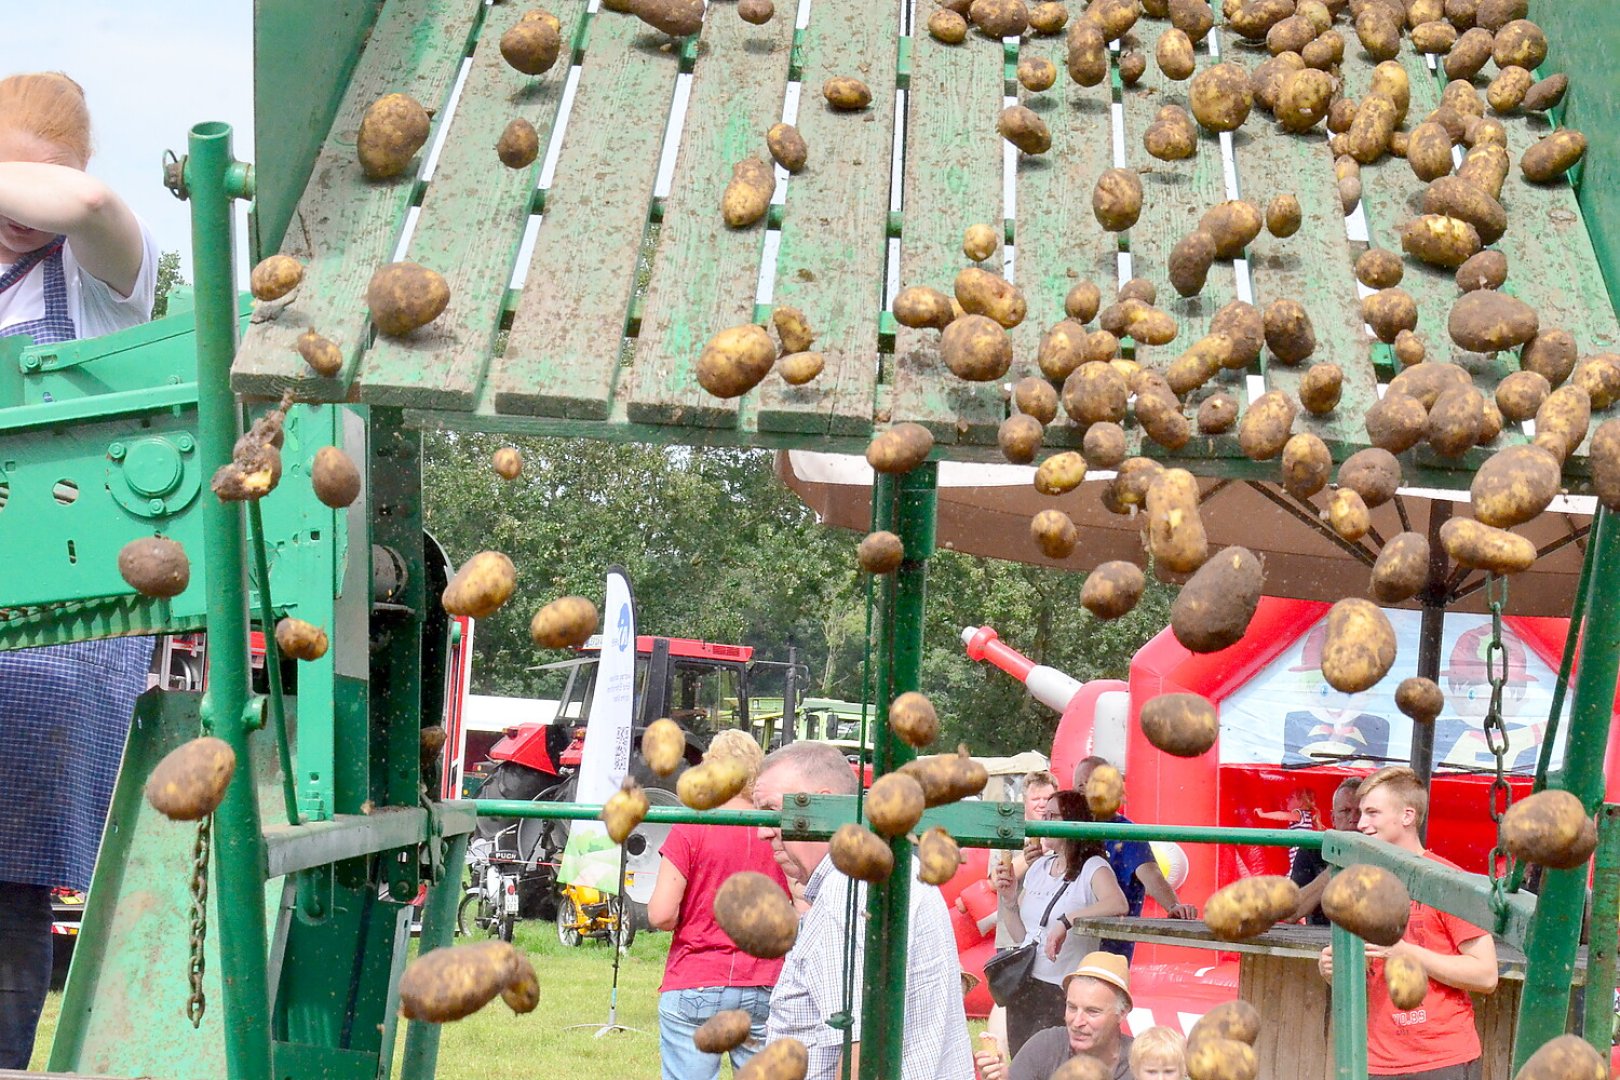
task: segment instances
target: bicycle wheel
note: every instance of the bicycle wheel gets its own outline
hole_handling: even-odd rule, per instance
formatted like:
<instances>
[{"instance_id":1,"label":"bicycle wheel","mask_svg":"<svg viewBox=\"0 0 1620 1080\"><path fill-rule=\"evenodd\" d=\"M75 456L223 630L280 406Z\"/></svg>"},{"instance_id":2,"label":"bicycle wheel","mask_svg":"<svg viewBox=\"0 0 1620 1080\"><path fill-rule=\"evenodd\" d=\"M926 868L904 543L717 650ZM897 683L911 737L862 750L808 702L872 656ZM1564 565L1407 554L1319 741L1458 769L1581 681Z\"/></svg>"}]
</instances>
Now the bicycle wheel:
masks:
<instances>
[{"instance_id":1,"label":"bicycle wheel","mask_svg":"<svg viewBox=\"0 0 1620 1080\"><path fill-rule=\"evenodd\" d=\"M569 895L565 894L559 898L556 922L559 941L563 946L578 947L583 939L579 929L580 916L574 901Z\"/></svg>"},{"instance_id":2,"label":"bicycle wheel","mask_svg":"<svg viewBox=\"0 0 1620 1080\"><path fill-rule=\"evenodd\" d=\"M612 936L615 946L622 950L629 950L636 934L636 922L623 899L615 896L612 901L610 910L615 920L615 930Z\"/></svg>"},{"instance_id":3,"label":"bicycle wheel","mask_svg":"<svg viewBox=\"0 0 1620 1080\"><path fill-rule=\"evenodd\" d=\"M480 896L475 892L466 892L458 905L456 921L456 933L460 936L470 936L471 932L468 924L468 909L471 904L474 909L472 927L477 929L476 912L476 906Z\"/></svg>"}]
</instances>

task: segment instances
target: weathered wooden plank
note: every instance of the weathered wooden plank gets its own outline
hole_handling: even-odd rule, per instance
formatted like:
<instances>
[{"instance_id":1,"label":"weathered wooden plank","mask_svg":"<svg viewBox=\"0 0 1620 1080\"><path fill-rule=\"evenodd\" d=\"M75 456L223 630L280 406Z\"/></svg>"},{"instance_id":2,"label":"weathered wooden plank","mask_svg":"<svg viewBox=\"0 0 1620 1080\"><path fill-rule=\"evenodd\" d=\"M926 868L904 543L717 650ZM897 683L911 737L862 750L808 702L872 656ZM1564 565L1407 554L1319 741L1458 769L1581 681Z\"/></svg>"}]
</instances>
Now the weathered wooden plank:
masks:
<instances>
[{"instance_id":1,"label":"weathered wooden plank","mask_svg":"<svg viewBox=\"0 0 1620 1080\"><path fill-rule=\"evenodd\" d=\"M274 397L295 383L302 400L345 400L368 326L363 300L366 284L377 265L387 261L400 234L413 193L415 170L391 180L367 181L361 173L354 146L363 112L379 97L390 92L405 92L439 116L452 89L458 69L484 8L457 0L390 0L380 13L314 168L281 250L305 263L305 280L291 300L274 318L249 325L233 365L233 386L239 393ZM345 365L333 378L317 377L292 347L298 336L310 327L334 341L344 351Z\"/></svg>"},{"instance_id":2,"label":"weathered wooden plank","mask_svg":"<svg viewBox=\"0 0 1620 1080\"><path fill-rule=\"evenodd\" d=\"M705 20L677 159L646 299L633 364L619 396L627 401L629 418L637 422L734 427L738 416L738 400L713 398L696 383L693 368L706 340L718 329L752 321L765 224L739 230L727 228L720 214L721 198L735 163L751 155L770 161L764 137L769 127L780 119L792 48L793 22L785 13L756 28L723 6ZM807 169L821 168L813 148Z\"/></svg>"},{"instance_id":3,"label":"weathered wooden plank","mask_svg":"<svg viewBox=\"0 0 1620 1080\"><path fill-rule=\"evenodd\" d=\"M522 294L504 353L492 362L489 377L499 411L604 419L608 414L666 127L681 57L669 38L634 17L602 11L593 18L575 98Z\"/></svg>"},{"instance_id":4,"label":"weathered wooden plank","mask_svg":"<svg viewBox=\"0 0 1620 1080\"><path fill-rule=\"evenodd\" d=\"M882 307L897 73L899 3L868 0L815 0L802 39L802 89L796 123L819 167L794 178L788 187L776 266L773 301L803 310L827 362L821 377L805 387L791 387L776 380L766 381L759 394L757 420L760 430L856 432L870 429L878 370L878 317ZM839 112L827 105L821 90L827 78L850 75L865 82L873 94L870 106L858 112Z\"/></svg>"},{"instance_id":5,"label":"weathered wooden plank","mask_svg":"<svg viewBox=\"0 0 1620 1080\"><path fill-rule=\"evenodd\" d=\"M1294 367L1281 363L1268 350L1261 357L1267 388L1284 392L1297 400L1299 383L1311 364L1334 362L1344 371L1340 406L1323 417L1300 410L1294 430L1319 435L1339 457L1346 456L1367 443L1363 415L1377 400L1377 380L1372 361L1372 342L1361 319L1351 251L1326 134L1320 127L1304 134L1290 134L1263 114L1252 117L1234 137L1234 157L1240 194L1263 210L1274 196L1293 194L1302 209L1302 225L1294 236L1281 240L1264 229L1247 251L1254 304L1263 309L1278 298L1300 302L1311 319L1318 344L1313 356ZM1251 69L1267 56L1264 50L1238 46L1229 34L1222 44Z\"/></svg>"},{"instance_id":6,"label":"weathered wooden plank","mask_svg":"<svg viewBox=\"0 0 1620 1080\"><path fill-rule=\"evenodd\" d=\"M441 272L448 280L451 302L435 322L404 338L379 338L366 354L360 377L360 398L368 403L448 408L471 408L493 346L504 293L529 215L539 168L553 133L570 64L569 50L586 18L585 0L563 0L552 8L564 26L564 53L550 71L532 79L513 70L500 55L499 36L522 15L515 9L503 9L481 35L405 257ZM519 117L531 122L540 140L540 154L531 166L514 170L501 165L492 148L509 121Z\"/></svg>"},{"instance_id":7,"label":"weathered wooden plank","mask_svg":"<svg viewBox=\"0 0 1620 1080\"><path fill-rule=\"evenodd\" d=\"M975 222L991 225L1000 235L1003 228L1003 141L995 127L1004 92L1004 52L1002 43L972 33L962 45L944 45L924 32L914 35L908 99L900 256L900 286L927 285L951 294L955 274L969 262L962 248L964 230ZM895 337L895 370L891 419L924 423L940 442L993 441L1005 411L1000 385L968 383L953 376L938 356L938 330L898 327ZM984 268L1000 273L1002 249L999 243Z\"/></svg>"}]
</instances>

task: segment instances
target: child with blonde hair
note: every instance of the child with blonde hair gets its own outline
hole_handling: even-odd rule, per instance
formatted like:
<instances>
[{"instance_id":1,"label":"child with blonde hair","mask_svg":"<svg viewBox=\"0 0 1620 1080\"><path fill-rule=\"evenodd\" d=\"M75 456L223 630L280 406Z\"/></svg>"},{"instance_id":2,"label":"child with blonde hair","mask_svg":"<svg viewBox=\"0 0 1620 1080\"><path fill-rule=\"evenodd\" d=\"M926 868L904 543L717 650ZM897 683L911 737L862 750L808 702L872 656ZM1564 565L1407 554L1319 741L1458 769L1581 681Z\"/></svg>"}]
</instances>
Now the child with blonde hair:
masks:
<instances>
[{"instance_id":1,"label":"child with blonde hair","mask_svg":"<svg viewBox=\"0 0 1620 1080\"><path fill-rule=\"evenodd\" d=\"M1128 1058L1131 1073L1135 1080L1185 1080L1185 1039L1176 1029L1165 1026L1155 1026L1144 1031L1132 1041Z\"/></svg>"}]
</instances>

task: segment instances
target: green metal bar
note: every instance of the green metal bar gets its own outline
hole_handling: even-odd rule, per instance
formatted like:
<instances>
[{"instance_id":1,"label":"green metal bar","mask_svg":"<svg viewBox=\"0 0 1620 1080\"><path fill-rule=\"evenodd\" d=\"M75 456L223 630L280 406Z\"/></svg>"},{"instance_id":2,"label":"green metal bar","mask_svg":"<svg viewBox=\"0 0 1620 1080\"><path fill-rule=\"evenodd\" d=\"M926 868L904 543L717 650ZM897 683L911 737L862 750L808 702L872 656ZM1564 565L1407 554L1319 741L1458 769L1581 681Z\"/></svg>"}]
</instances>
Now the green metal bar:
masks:
<instances>
[{"instance_id":1,"label":"green metal bar","mask_svg":"<svg viewBox=\"0 0 1620 1080\"><path fill-rule=\"evenodd\" d=\"M209 637L209 684L201 706L203 726L231 745L240 767L214 817L214 869L225 1017L226 1060L232 1080L270 1080L271 1052L262 838L244 714L249 694L247 587L242 508L206 495L202 498ZM240 417L229 380L237 332L232 200L251 195L251 176L234 160L230 125L213 121L192 127L183 175L191 204L198 385L198 444L207 475L229 460L240 429Z\"/></svg>"},{"instance_id":2,"label":"green metal bar","mask_svg":"<svg viewBox=\"0 0 1620 1080\"><path fill-rule=\"evenodd\" d=\"M1336 925L1332 929L1333 971L1332 979L1335 1080L1367 1080L1367 992L1365 957L1362 939Z\"/></svg>"},{"instance_id":3,"label":"green metal bar","mask_svg":"<svg viewBox=\"0 0 1620 1080\"><path fill-rule=\"evenodd\" d=\"M1590 583L1589 614L1579 647L1578 672L1562 773L1551 783L1580 797L1588 812L1595 812L1603 796L1605 751L1612 717L1617 672L1620 668L1620 592L1608 584L1620 578L1620 534L1611 514L1599 505L1589 541L1595 552ZM1572 977L1585 908L1587 869L1584 865L1570 870L1547 870L1526 943L1526 976L1514 1047L1514 1068L1518 1069L1535 1049L1565 1031Z\"/></svg>"},{"instance_id":4,"label":"green metal bar","mask_svg":"<svg viewBox=\"0 0 1620 1080\"><path fill-rule=\"evenodd\" d=\"M1620 839L1620 805L1606 803L1598 813L1599 844L1596 853L1585 989L1582 1035L1607 1060L1612 1047L1615 1019L1613 1002L1616 979L1616 957L1617 939L1620 935Z\"/></svg>"},{"instance_id":5,"label":"green metal bar","mask_svg":"<svg viewBox=\"0 0 1620 1080\"><path fill-rule=\"evenodd\" d=\"M599 817L603 806L597 804L481 799L443 803L447 807L471 805L479 817L504 817L552 820L581 820ZM773 811L719 809L707 811L697 811L681 806L650 806L644 821L659 824L707 824L773 828L779 825L782 816Z\"/></svg>"},{"instance_id":6,"label":"green metal bar","mask_svg":"<svg viewBox=\"0 0 1620 1080\"><path fill-rule=\"evenodd\" d=\"M430 886L425 904L419 950L423 953L450 945L453 939L457 908L461 897L462 871L469 834L463 833L448 839L443 870L439 879ZM431 1080L435 1075L441 1025L414 1021L408 1022L400 1080Z\"/></svg>"},{"instance_id":7,"label":"green metal bar","mask_svg":"<svg viewBox=\"0 0 1620 1080\"><path fill-rule=\"evenodd\" d=\"M275 826L265 829L265 876L270 879L392 849L409 847L434 840L436 835L453 835L471 832L476 820L464 805L433 804L433 809L397 807L388 812L365 815L339 815L329 820L313 821L297 826ZM430 826L434 816L439 820L436 827Z\"/></svg>"},{"instance_id":8,"label":"green metal bar","mask_svg":"<svg viewBox=\"0 0 1620 1080\"><path fill-rule=\"evenodd\" d=\"M927 562L935 548L937 464L929 462L901 476L895 485L895 529L906 552L884 609L882 640L888 657L888 692L878 700L874 732L874 775L884 775L916 757L913 749L890 730L887 720L888 703L899 693L919 689L924 631ZM860 1075L863 1080L880 1080L901 1075L911 876L912 846L904 836L891 840L895 865L888 880L869 887L864 963L866 992L862 1004Z\"/></svg>"},{"instance_id":9,"label":"green metal bar","mask_svg":"<svg viewBox=\"0 0 1620 1080\"><path fill-rule=\"evenodd\" d=\"M181 383L29 405L17 405L0 410L0 433L14 433L34 428L55 427L82 421L103 420L118 416L188 407L197 399L196 383Z\"/></svg>"},{"instance_id":10,"label":"green metal bar","mask_svg":"<svg viewBox=\"0 0 1620 1080\"><path fill-rule=\"evenodd\" d=\"M296 782L287 732L284 694L281 680L279 648L275 639L275 626L270 595L270 583L264 527L259 502L253 501L248 507L261 625L265 642L265 664L268 683L270 715L276 742L288 823L295 826L300 824L297 802Z\"/></svg>"}]
</instances>

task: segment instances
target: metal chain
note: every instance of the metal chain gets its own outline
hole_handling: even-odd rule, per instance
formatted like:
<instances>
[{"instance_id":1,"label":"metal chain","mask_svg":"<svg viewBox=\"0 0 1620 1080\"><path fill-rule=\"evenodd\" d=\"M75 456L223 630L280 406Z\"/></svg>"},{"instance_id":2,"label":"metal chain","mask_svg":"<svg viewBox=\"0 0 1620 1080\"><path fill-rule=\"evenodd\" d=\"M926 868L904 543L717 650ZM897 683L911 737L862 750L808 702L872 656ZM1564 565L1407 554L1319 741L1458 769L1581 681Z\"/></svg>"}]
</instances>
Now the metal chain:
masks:
<instances>
[{"instance_id":1,"label":"metal chain","mask_svg":"<svg viewBox=\"0 0 1620 1080\"><path fill-rule=\"evenodd\" d=\"M1502 616L1507 597L1508 585L1506 578L1495 574L1487 574L1484 593L1491 616L1491 636L1485 652L1485 670L1490 689L1488 707L1482 725L1487 746L1494 758L1495 772L1489 795L1489 813L1496 828L1495 843L1488 859L1494 906L1501 910L1505 907L1509 876L1503 869L1509 858L1502 837L1502 821L1511 803L1511 788L1506 778L1505 761L1509 748L1508 735L1502 715L1502 701L1507 672L1507 655L1502 639Z\"/></svg>"},{"instance_id":2,"label":"metal chain","mask_svg":"<svg viewBox=\"0 0 1620 1080\"><path fill-rule=\"evenodd\" d=\"M191 924L188 972L191 993L187 1002L187 1015L194 1028L199 1028L206 1008L206 999L203 987L205 960L206 919L208 886L208 872L212 815L199 822L193 853L193 868L190 886L191 896Z\"/></svg>"}]
</instances>

